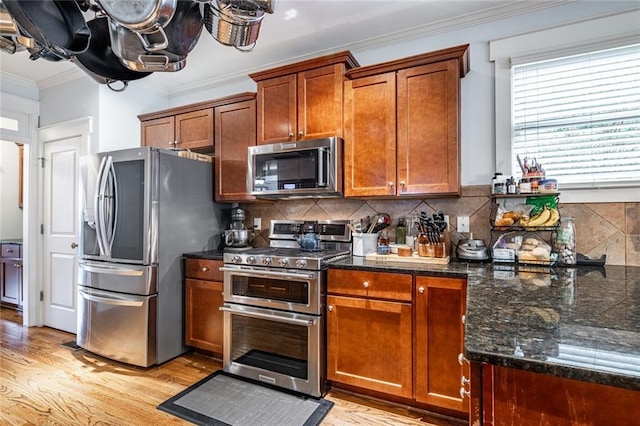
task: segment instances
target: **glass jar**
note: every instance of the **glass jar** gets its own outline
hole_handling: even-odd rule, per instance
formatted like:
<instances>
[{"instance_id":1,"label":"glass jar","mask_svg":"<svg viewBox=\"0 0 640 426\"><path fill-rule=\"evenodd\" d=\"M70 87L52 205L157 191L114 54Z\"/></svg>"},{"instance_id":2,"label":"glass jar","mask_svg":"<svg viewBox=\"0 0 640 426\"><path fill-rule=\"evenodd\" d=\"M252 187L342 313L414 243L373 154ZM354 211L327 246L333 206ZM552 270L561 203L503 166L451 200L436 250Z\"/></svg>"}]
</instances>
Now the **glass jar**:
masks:
<instances>
[{"instance_id":1,"label":"glass jar","mask_svg":"<svg viewBox=\"0 0 640 426\"><path fill-rule=\"evenodd\" d=\"M556 234L554 244L554 249L558 255L558 262L563 264L574 265L576 264L576 233L574 219L573 217L562 217L560 226Z\"/></svg>"}]
</instances>

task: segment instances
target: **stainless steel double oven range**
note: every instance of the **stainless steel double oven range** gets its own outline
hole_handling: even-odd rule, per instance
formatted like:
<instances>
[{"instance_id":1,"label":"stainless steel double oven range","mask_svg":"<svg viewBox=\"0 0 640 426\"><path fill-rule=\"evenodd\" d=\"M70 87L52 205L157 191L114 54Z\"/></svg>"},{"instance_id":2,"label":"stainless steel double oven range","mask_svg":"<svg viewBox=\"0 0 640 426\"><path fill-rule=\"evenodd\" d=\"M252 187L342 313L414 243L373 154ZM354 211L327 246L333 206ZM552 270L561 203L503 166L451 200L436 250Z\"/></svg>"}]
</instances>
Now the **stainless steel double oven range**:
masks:
<instances>
[{"instance_id":1,"label":"stainless steel double oven range","mask_svg":"<svg viewBox=\"0 0 640 426\"><path fill-rule=\"evenodd\" d=\"M351 239L347 221L291 221L275 220L270 222L269 247L244 250L225 250L223 257L224 287L224 343L223 363L225 371L316 397L322 396L325 392L326 364L325 346L326 338L325 317L324 313L326 300L326 266L328 261L350 255ZM298 240L319 240L312 249L302 250Z\"/></svg>"}]
</instances>

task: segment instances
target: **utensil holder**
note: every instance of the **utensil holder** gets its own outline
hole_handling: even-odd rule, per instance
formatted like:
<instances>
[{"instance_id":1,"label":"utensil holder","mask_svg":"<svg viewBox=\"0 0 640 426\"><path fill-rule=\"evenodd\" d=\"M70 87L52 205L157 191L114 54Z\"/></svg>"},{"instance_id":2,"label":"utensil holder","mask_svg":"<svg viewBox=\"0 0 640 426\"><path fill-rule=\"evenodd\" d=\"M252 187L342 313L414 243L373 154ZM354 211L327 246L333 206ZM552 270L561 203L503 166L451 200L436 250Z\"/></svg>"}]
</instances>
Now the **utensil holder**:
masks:
<instances>
[{"instance_id":1,"label":"utensil holder","mask_svg":"<svg viewBox=\"0 0 640 426\"><path fill-rule=\"evenodd\" d=\"M377 245L378 237L378 233L352 233L353 247L353 256L365 256L369 253L375 253Z\"/></svg>"}]
</instances>

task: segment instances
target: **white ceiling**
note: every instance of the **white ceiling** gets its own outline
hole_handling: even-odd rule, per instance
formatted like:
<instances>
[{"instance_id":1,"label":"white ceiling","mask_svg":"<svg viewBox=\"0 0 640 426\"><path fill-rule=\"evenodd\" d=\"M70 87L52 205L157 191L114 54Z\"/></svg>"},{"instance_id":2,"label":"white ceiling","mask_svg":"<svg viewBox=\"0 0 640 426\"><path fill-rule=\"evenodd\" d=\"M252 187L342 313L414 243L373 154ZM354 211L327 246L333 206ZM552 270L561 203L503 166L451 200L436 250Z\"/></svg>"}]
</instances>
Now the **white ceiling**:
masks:
<instances>
[{"instance_id":1,"label":"white ceiling","mask_svg":"<svg viewBox=\"0 0 640 426\"><path fill-rule=\"evenodd\" d=\"M422 0L418 1L392 0L280 0L274 14L266 16L262 23L257 45L252 53L244 53L219 43L204 29L194 50L188 54L187 67L177 72L157 72L141 80L170 94L205 87L246 75L251 72L324 54L401 38L413 33L417 34L471 22L485 21L565 2L567 0L517 0ZM40 89L83 73L69 61L52 62L42 59L31 61L28 52L21 52L11 55L0 51L0 72L36 83Z\"/></svg>"}]
</instances>

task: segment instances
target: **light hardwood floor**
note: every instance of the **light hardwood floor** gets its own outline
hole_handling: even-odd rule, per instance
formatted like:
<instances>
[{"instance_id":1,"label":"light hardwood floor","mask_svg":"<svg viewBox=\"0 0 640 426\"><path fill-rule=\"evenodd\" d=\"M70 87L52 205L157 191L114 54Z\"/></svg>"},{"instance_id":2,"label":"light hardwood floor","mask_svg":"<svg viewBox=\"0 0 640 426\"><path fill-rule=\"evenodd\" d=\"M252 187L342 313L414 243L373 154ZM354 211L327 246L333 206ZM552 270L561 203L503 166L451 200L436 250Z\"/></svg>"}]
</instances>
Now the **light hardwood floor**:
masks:
<instances>
[{"instance_id":1,"label":"light hardwood floor","mask_svg":"<svg viewBox=\"0 0 640 426\"><path fill-rule=\"evenodd\" d=\"M75 340L75 335L45 327L23 327L21 315L14 310L2 307L0 313L0 425L188 425L189 423L156 409L158 404L222 367L220 362L198 353L188 353L156 367L142 368L126 365L99 357L84 350L71 350L60 344ZM321 425L332 426L355 425L431 425L444 426L466 424L462 421L437 416L334 389L325 398L336 403Z\"/></svg>"}]
</instances>

